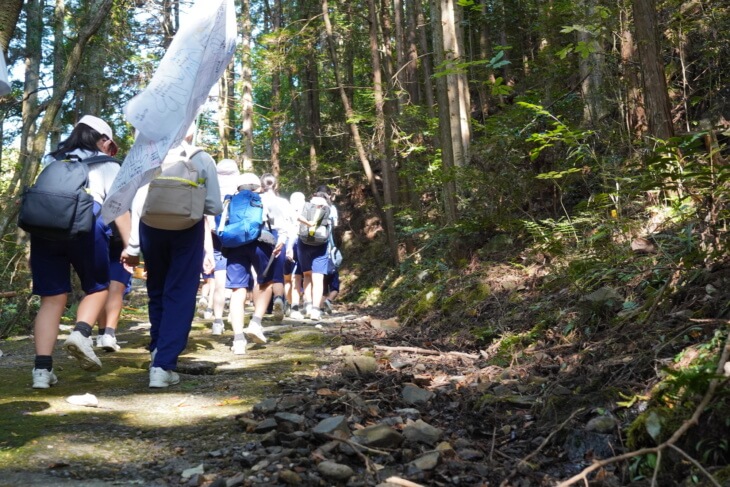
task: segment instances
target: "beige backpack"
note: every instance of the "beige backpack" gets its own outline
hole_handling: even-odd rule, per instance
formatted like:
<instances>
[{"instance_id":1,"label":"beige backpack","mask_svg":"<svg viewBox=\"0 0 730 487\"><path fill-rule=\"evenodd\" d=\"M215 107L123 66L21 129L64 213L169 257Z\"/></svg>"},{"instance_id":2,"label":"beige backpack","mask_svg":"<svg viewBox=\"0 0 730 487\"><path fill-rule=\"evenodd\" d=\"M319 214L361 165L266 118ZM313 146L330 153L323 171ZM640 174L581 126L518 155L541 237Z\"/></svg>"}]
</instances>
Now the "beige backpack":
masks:
<instances>
[{"instance_id":1,"label":"beige backpack","mask_svg":"<svg viewBox=\"0 0 730 487\"><path fill-rule=\"evenodd\" d=\"M150 182L146 199L142 210L141 219L148 226L159 229L170 230L181 230L189 228L202 220L207 192L206 182L199 174L192 159L203 150L195 149L188 157L183 151L179 160L170 162L166 160L161 173Z\"/></svg>"}]
</instances>

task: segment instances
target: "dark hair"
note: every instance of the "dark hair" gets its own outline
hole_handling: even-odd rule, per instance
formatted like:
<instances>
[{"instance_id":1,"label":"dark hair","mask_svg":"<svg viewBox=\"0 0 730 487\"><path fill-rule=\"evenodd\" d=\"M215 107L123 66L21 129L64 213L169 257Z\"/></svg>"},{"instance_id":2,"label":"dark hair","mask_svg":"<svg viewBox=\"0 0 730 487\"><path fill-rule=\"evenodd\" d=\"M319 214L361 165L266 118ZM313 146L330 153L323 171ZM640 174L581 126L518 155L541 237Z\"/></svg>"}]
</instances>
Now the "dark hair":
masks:
<instances>
[{"instance_id":1,"label":"dark hair","mask_svg":"<svg viewBox=\"0 0 730 487\"><path fill-rule=\"evenodd\" d=\"M68 153L78 149L94 152L100 151L96 143L105 136L85 124L77 124L67 139L59 143L57 149L49 154L56 159L65 157Z\"/></svg>"},{"instance_id":2,"label":"dark hair","mask_svg":"<svg viewBox=\"0 0 730 487\"><path fill-rule=\"evenodd\" d=\"M322 193L326 193L327 195L331 195L332 191L330 187L326 185L319 185L315 191L315 192Z\"/></svg>"},{"instance_id":3,"label":"dark hair","mask_svg":"<svg viewBox=\"0 0 730 487\"><path fill-rule=\"evenodd\" d=\"M277 193L277 179L273 174L269 173L265 173L260 177L262 191L272 190Z\"/></svg>"}]
</instances>

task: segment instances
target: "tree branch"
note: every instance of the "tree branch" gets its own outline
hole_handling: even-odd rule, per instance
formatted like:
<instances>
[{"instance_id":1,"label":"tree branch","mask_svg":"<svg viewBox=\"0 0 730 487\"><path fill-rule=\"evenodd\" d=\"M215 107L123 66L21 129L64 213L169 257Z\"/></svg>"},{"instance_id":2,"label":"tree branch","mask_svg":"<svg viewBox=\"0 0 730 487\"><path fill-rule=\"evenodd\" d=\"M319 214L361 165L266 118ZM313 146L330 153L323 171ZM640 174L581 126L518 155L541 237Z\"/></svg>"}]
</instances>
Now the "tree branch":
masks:
<instances>
[{"instance_id":1,"label":"tree branch","mask_svg":"<svg viewBox=\"0 0 730 487\"><path fill-rule=\"evenodd\" d=\"M705 394L690 418L685 421L669 439L656 447L650 448L645 448L606 459L597 461L579 473L565 481L560 483L555 487L567 487L582 479L587 484L589 474L607 465L643 455L653 453L658 455L667 448L672 448L680 452L702 471L716 487L721 487L714 477L695 460L691 458L675 445L678 441L690 428L698 423L700 417L713 397L719 385L727 382L727 380L712 379ZM723 374L724 366L730 355L730 333L729 333L720 357L716 371L718 377Z\"/></svg>"}]
</instances>

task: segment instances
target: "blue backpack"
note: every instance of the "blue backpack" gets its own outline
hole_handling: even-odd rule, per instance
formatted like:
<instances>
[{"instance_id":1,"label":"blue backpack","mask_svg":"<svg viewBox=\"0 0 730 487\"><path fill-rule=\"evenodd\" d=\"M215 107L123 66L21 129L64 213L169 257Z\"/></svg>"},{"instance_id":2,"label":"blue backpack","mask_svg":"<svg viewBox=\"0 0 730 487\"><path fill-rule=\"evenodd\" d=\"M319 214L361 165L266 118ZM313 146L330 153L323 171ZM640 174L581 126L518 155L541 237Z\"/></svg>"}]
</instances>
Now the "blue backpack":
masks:
<instances>
[{"instance_id":1,"label":"blue backpack","mask_svg":"<svg viewBox=\"0 0 730 487\"><path fill-rule=\"evenodd\" d=\"M257 240L261 235L263 227L263 204L259 194L249 190L242 190L232 196L226 195L224 202L224 210L217 228L217 234L223 247L231 248L238 247Z\"/></svg>"}]
</instances>

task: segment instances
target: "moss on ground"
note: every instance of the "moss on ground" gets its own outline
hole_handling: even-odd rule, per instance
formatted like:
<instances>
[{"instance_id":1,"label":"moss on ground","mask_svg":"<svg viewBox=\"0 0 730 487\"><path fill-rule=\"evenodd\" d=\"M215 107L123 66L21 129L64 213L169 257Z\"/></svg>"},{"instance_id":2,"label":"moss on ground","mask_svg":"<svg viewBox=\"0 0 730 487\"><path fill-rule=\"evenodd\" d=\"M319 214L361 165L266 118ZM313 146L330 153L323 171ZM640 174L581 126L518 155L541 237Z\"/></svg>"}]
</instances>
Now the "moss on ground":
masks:
<instances>
[{"instance_id":1,"label":"moss on ground","mask_svg":"<svg viewBox=\"0 0 730 487\"><path fill-rule=\"evenodd\" d=\"M252 345L245 356L234 356L230 351L231 329L219 337L210 336L209 323L195 322L187 348L181 358L181 364L215 363L215 373L207 375L181 374L181 384L164 390L152 390L147 387L149 360L147 330L129 330L147 320L143 315L126 311L117 337L123 349L113 354L98 353L104 365L100 372L85 372L60 348L66 334L61 334L54 355L54 370L59 378L58 384L46 390L31 389L31 372L34 352L31 338L2 341L3 358L0 362L3 392L0 398L0 471L44 472L49 466L68 464L104 475L100 455L116 464L138 464L176 454L176 448L199 449L202 459L210 451L218 448L222 439L232 435L231 444L246 440L244 433L237 430L233 416L245 412L268 395L278 392L278 383L293 375L310 373L318 367L323 359L322 348L328 344L325 334L315 329L296 329L279 335L271 333L268 345ZM65 401L70 395L94 394L99 400L99 408L76 406Z\"/></svg>"}]
</instances>

